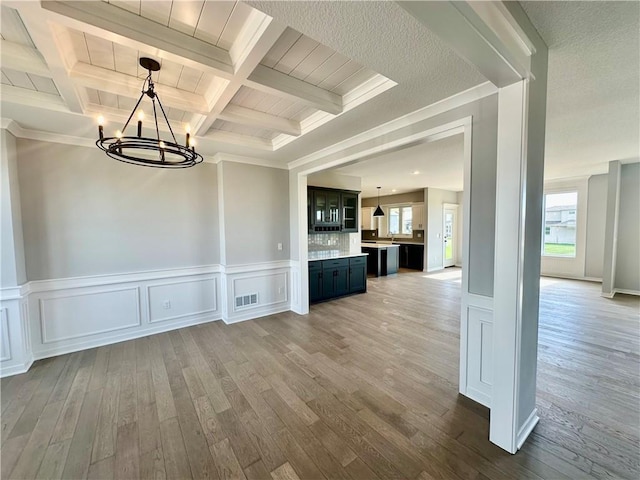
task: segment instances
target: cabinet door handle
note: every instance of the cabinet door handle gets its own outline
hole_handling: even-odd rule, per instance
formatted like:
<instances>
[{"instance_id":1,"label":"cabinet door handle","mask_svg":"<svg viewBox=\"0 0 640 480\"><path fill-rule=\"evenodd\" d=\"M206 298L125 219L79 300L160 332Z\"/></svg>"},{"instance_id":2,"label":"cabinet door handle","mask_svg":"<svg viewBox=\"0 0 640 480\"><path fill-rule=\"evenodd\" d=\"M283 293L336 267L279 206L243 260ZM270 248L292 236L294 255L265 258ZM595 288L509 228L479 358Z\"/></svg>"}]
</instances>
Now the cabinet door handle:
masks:
<instances>
[{"instance_id":1,"label":"cabinet door handle","mask_svg":"<svg viewBox=\"0 0 640 480\"><path fill-rule=\"evenodd\" d=\"M338 271L336 270L334 270L333 275L333 276L337 276L338 275Z\"/></svg>"}]
</instances>

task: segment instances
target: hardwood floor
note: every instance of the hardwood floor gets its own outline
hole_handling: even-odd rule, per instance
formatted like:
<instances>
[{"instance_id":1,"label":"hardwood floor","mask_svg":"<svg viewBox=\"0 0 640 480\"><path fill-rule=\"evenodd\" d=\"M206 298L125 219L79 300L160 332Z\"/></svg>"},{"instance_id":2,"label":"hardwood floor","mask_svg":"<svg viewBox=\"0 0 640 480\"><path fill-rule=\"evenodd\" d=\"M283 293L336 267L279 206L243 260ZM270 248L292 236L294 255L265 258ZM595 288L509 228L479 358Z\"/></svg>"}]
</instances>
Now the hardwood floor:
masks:
<instances>
[{"instance_id":1,"label":"hardwood floor","mask_svg":"<svg viewBox=\"0 0 640 480\"><path fill-rule=\"evenodd\" d=\"M315 305L307 318L288 313L229 326L216 322L36 362L28 373L2 380L1 478L185 478L310 479L321 478L372 479L639 478L639 299L621 295L610 301L599 296L599 284L542 278L538 389L540 423L518 455L510 455L488 442L488 410L457 394L459 323L459 271L449 269L439 274L408 273L369 280L369 293Z\"/></svg>"}]
</instances>

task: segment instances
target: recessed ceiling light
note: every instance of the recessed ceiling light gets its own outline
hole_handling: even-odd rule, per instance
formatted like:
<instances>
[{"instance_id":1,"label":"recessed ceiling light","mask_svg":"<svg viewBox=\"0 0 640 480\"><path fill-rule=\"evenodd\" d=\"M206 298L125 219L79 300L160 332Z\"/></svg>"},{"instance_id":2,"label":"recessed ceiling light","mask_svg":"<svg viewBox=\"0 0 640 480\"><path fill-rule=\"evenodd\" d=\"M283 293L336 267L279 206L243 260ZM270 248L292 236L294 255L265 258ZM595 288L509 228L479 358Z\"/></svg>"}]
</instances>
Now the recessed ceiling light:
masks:
<instances>
[{"instance_id":1,"label":"recessed ceiling light","mask_svg":"<svg viewBox=\"0 0 640 480\"><path fill-rule=\"evenodd\" d=\"M420 174L420 171L416 170L412 172L415 176L416 175Z\"/></svg>"},{"instance_id":2,"label":"recessed ceiling light","mask_svg":"<svg viewBox=\"0 0 640 480\"><path fill-rule=\"evenodd\" d=\"M394 193L398 190L395 189L390 190L393 192L391 193Z\"/></svg>"}]
</instances>

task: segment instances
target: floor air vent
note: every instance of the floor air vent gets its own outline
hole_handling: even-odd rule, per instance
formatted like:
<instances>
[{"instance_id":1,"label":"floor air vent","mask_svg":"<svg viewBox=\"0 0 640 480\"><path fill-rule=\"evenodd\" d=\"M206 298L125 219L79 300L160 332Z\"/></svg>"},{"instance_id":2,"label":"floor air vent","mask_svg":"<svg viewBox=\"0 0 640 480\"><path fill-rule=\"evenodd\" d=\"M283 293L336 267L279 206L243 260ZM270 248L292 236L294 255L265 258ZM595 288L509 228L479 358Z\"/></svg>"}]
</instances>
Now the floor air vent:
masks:
<instances>
[{"instance_id":1,"label":"floor air vent","mask_svg":"<svg viewBox=\"0 0 640 480\"><path fill-rule=\"evenodd\" d=\"M242 295L235 297L235 305L236 309L246 307L252 305L256 305L258 302L258 296L257 292L252 294Z\"/></svg>"}]
</instances>

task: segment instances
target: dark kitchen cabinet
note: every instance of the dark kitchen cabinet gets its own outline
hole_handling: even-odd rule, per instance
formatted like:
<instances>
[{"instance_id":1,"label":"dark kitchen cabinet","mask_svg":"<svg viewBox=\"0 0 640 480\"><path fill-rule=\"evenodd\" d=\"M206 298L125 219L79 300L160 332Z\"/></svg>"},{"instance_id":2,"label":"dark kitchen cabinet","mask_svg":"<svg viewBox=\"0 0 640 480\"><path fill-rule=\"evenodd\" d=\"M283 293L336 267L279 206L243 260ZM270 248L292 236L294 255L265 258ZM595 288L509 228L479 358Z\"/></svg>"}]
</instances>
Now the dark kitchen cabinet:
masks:
<instances>
[{"instance_id":1,"label":"dark kitchen cabinet","mask_svg":"<svg viewBox=\"0 0 640 480\"><path fill-rule=\"evenodd\" d=\"M342 232L349 233L358 233L358 194L353 193L342 192L342 210L343 218L342 227Z\"/></svg>"},{"instance_id":2,"label":"dark kitchen cabinet","mask_svg":"<svg viewBox=\"0 0 640 480\"><path fill-rule=\"evenodd\" d=\"M308 229L310 233L335 232L353 233L358 231L358 192L336 190L317 187L308 187Z\"/></svg>"},{"instance_id":3,"label":"dark kitchen cabinet","mask_svg":"<svg viewBox=\"0 0 640 480\"><path fill-rule=\"evenodd\" d=\"M312 261L309 262L309 300L311 303L338 297L354 293L359 293L366 292L366 257L361 256L357 257Z\"/></svg>"},{"instance_id":4,"label":"dark kitchen cabinet","mask_svg":"<svg viewBox=\"0 0 640 480\"><path fill-rule=\"evenodd\" d=\"M323 295L328 298L338 297L349 293L349 272L348 259L339 259L341 260L329 261L323 261Z\"/></svg>"},{"instance_id":5,"label":"dark kitchen cabinet","mask_svg":"<svg viewBox=\"0 0 640 480\"><path fill-rule=\"evenodd\" d=\"M423 270L424 262L424 245L420 244L411 245L407 244L400 244L399 260L400 268L404 268L418 270Z\"/></svg>"},{"instance_id":6,"label":"dark kitchen cabinet","mask_svg":"<svg viewBox=\"0 0 640 480\"><path fill-rule=\"evenodd\" d=\"M360 256L358 257L353 257L349 259L349 293L366 292L367 268L367 256Z\"/></svg>"}]
</instances>

